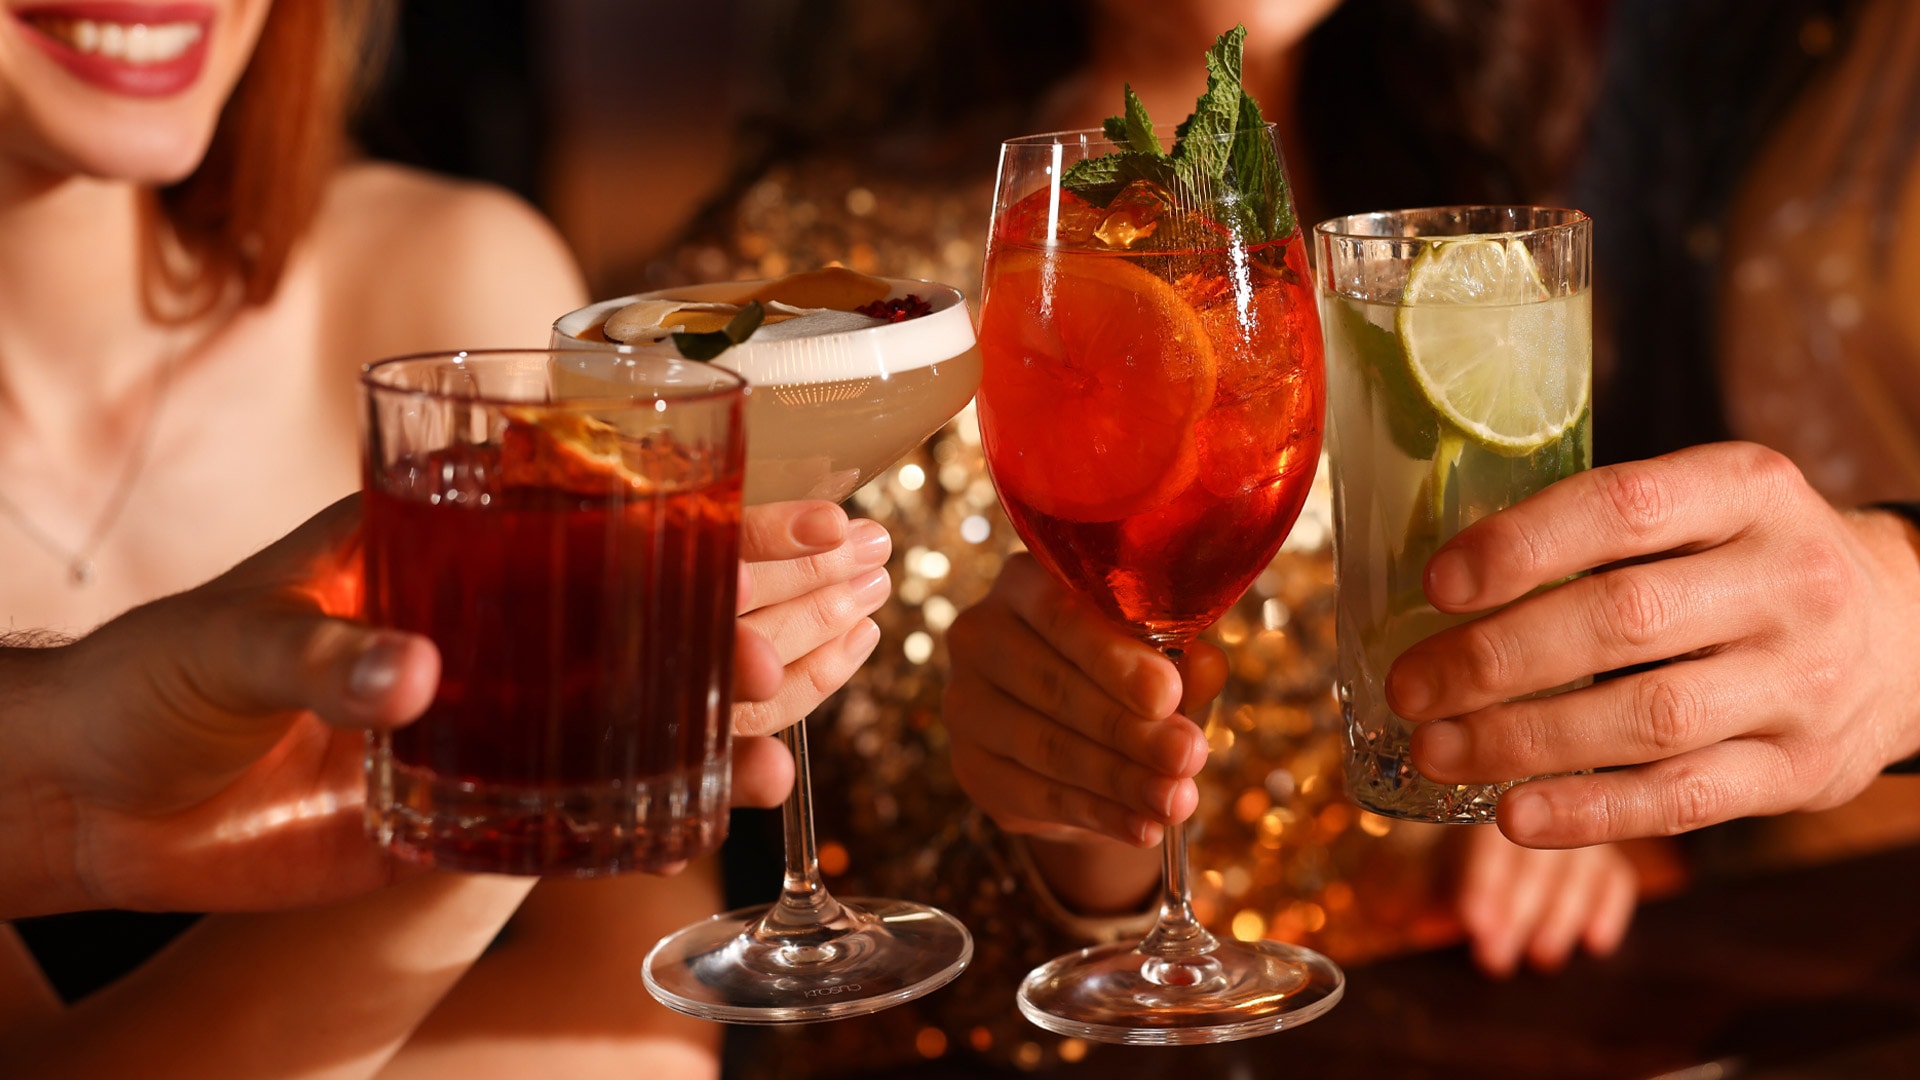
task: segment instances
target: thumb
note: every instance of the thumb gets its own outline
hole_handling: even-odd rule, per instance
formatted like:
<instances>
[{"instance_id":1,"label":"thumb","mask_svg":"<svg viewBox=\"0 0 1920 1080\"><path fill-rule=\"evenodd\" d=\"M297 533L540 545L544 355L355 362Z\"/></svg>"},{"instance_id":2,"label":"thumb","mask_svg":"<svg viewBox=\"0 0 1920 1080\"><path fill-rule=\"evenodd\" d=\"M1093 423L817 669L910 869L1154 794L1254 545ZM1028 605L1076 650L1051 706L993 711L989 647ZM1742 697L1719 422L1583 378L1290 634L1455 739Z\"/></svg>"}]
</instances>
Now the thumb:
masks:
<instances>
[{"instance_id":1,"label":"thumb","mask_svg":"<svg viewBox=\"0 0 1920 1080\"><path fill-rule=\"evenodd\" d=\"M214 705L234 714L258 714L308 709L336 727L382 729L404 725L418 717L432 703L441 674L438 649L425 637L333 617L303 607L245 619L230 647L199 650L195 681Z\"/></svg>"}]
</instances>

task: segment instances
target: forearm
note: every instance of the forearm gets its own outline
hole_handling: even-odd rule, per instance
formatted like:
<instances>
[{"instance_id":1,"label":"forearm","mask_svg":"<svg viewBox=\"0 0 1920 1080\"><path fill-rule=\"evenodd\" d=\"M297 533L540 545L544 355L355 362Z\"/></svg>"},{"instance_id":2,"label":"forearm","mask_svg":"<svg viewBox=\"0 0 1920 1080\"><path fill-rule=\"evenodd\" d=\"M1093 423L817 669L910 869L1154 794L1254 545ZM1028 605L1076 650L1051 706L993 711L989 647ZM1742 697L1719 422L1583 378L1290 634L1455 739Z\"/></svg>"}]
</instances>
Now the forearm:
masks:
<instances>
[{"instance_id":1,"label":"forearm","mask_svg":"<svg viewBox=\"0 0 1920 1080\"><path fill-rule=\"evenodd\" d=\"M1053 840L1034 837L1026 840L1027 851L1035 871L1056 902L1071 916L1097 918L1135 914L1145 909L1156 896L1162 873L1163 856L1161 847L1143 849L1101 837L1090 837L1080 840Z\"/></svg>"},{"instance_id":2,"label":"forearm","mask_svg":"<svg viewBox=\"0 0 1920 1080\"><path fill-rule=\"evenodd\" d=\"M58 663L64 651L56 648L0 647L0 920L94 907L73 874L72 804L59 787L53 766L56 759L47 746L50 727L70 719L60 714Z\"/></svg>"},{"instance_id":3,"label":"forearm","mask_svg":"<svg viewBox=\"0 0 1920 1080\"><path fill-rule=\"evenodd\" d=\"M382 1073L383 1080L455 1076L470 1080L547 1075L575 1078L655 1076L689 1080L719 1076L719 1026L671 1012L651 999L642 981L642 962L649 949L664 935L713 914L721 904L717 867L705 858L671 879L635 874L600 880L543 882L521 908L501 943L460 980Z\"/></svg>"},{"instance_id":4,"label":"forearm","mask_svg":"<svg viewBox=\"0 0 1920 1080\"><path fill-rule=\"evenodd\" d=\"M534 882L530 879L432 874L351 902L275 914L211 916L129 977L67 1010L57 1021L0 1037L0 1055L22 1080L43 1076L248 1077L358 1078L377 1072L493 938Z\"/></svg>"}]
</instances>

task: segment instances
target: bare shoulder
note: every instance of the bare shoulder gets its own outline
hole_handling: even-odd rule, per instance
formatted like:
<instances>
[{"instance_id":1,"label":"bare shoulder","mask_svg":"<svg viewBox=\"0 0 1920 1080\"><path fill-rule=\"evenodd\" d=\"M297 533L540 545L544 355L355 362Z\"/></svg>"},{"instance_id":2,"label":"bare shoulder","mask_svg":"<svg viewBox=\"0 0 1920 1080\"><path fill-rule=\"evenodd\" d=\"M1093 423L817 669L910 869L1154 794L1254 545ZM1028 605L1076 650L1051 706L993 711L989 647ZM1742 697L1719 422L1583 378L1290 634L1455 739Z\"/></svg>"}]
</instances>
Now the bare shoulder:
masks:
<instances>
[{"instance_id":1,"label":"bare shoulder","mask_svg":"<svg viewBox=\"0 0 1920 1080\"><path fill-rule=\"evenodd\" d=\"M391 164L363 163L343 168L332 183L314 229L314 244L333 325L350 327L356 352L386 353L460 347L543 346L552 320L586 301L577 266L561 237L537 211L512 194L488 185L454 180Z\"/></svg>"}]
</instances>

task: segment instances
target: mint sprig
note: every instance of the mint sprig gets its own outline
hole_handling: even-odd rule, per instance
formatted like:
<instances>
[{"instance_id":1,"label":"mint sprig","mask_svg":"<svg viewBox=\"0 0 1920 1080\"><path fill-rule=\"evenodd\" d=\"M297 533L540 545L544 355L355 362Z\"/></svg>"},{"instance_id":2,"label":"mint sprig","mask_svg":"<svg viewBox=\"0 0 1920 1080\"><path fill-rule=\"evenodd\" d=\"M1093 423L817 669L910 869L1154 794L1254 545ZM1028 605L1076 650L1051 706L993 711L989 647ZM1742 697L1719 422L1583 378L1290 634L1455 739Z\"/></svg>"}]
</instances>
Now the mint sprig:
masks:
<instances>
[{"instance_id":1,"label":"mint sprig","mask_svg":"<svg viewBox=\"0 0 1920 1080\"><path fill-rule=\"evenodd\" d=\"M1129 182L1146 179L1173 192L1178 206L1207 206L1250 243L1285 238L1295 226L1282 167L1258 107L1241 83L1245 27L1238 26L1221 35L1207 54L1208 83L1192 114L1176 128L1172 152L1162 151L1147 112L1130 86L1126 87L1124 113L1106 120L1102 129L1110 140L1126 148L1074 164L1062 178L1062 186L1095 206L1106 207Z\"/></svg>"}]
</instances>

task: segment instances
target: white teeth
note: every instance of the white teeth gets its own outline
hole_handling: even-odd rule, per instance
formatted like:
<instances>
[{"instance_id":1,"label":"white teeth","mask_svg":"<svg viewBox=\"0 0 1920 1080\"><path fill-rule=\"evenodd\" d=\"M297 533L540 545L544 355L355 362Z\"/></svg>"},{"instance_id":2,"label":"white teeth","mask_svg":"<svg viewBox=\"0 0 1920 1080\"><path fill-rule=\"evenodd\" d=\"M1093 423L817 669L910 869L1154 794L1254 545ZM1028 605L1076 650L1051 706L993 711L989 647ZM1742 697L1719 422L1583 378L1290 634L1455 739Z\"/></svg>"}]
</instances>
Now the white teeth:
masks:
<instances>
[{"instance_id":1,"label":"white teeth","mask_svg":"<svg viewBox=\"0 0 1920 1080\"><path fill-rule=\"evenodd\" d=\"M79 52L125 62L132 65L147 65L175 60L202 38L203 30L199 23L127 24L89 20L35 20L42 30L63 41Z\"/></svg>"}]
</instances>

